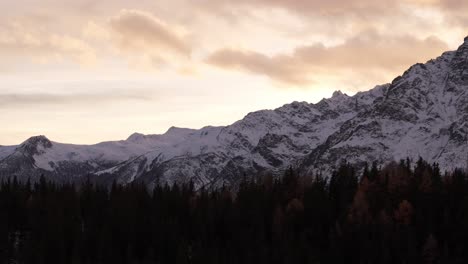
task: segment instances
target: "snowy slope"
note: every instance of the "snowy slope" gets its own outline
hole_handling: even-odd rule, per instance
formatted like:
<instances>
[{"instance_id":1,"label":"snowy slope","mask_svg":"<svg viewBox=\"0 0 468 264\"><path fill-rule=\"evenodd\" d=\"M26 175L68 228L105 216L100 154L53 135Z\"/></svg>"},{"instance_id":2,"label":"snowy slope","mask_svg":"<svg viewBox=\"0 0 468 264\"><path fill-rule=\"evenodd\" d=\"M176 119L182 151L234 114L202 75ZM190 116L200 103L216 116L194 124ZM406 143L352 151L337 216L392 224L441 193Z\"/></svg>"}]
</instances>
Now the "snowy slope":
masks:
<instances>
[{"instance_id":1,"label":"snowy slope","mask_svg":"<svg viewBox=\"0 0 468 264\"><path fill-rule=\"evenodd\" d=\"M115 167L95 173L107 179L115 179L123 184L139 179L152 185L155 181L169 182L193 180L197 186L230 184L238 182L239 176L245 173L256 173L264 171L280 171L289 166L307 154L319 144L325 141L328 136L338 130L342 123L357 115L357 108L363 109L370 107L375 99L382 95L387 86L379 86L368 93L360 93L352 98L338 91L331 98L323 100L316 104L311 104L304 102L294 102L273 110L262 110L248 114L245 118L229 126L223 127L205 127L199 130L192 130L179 142L158 146L152 151L123 163ZM170 129L164 136L168 136L173 133Z\"/></svg>"},{"instance_id":2,"label":"snowy slope","mask_svg":"<svg viewBox=\"0 0 468 264\"><path fill-rule=\"evenodd\" d=\"M378 86L371 90L351 96L336 91L332 97L313 104L302 102L294 102L272 110L263 110L247 114L243 119L224 127L205 127L199 130L172 127L163 135L144 135L135 133L126 140L100 143L95 145L75 145L52 142L43 136L33 137L18 146L0 147L0 176L15 175L21 177L43 174L57 180L65 180L91 175L98 181L108 184L115 180L123 184L135 181L143 181L151 186L157 182L186 182L191 180L198 186L220 186L224 184L236 184L244 174L253 175L267 172L278 173L290 166L299 166L314 172L319 169L330 171L344 159L357 165L376 160L383 162L409 157L416 159L420 156L429 161L440 163L442 170L465 166L467 158L468 116L468 37L458 50L444 53L439 57L424 64L416 64L389 84Z\"/></svg>"},{"instance_id":3,"label":"snowy slope","mask_svg":"<svg viewBox=\"0 0 468 264\"><path fill-rule=\"evenodd\" d=\"M345 123L340 130L331 135L326 141L312 152L303 162L303 166L311 168L325 167L338 164L342 158L353 163L360 163L374 159L382 161L397 160L407 157L421 157L429 161L438 162L444 170L450 170L456 167L465 167L468 155L467 141L468 126L468 41L466 38L464 43L457 51L445 53L435 60L431 60L425 64L417 64L413 66L402 75L393 81L382 98L376 101L372 108L362 112Z\"/></svg>"},{"instance_id":4,"label":"snowy slope","mask_svg":"<svg viewBox=\"0 0 468 264\"><path fill-rule=\"evenodd\" d=\"M1 160L10 155L14 152L17 146L0 146L0 160Z\"/></svg>"}]
</instances>

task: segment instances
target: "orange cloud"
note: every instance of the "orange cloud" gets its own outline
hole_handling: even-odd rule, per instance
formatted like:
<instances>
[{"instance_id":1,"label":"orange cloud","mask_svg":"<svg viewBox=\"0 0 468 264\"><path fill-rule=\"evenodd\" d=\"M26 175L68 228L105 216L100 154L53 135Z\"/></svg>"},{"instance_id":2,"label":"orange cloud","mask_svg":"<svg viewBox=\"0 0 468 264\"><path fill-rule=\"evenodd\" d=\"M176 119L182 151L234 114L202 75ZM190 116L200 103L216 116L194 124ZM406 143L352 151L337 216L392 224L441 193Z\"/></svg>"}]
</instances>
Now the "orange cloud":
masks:
<instances>
[{"instance_id":1,"label":"orange cloud","mask_svg":"<svg viewBox=\"0 0 468 264\"><path fill-rule=\"evenodd\" d=\"M191 52L191 48L181 35L175 28L170 26L166 23L149 13L136 10L122 10L119 14L111 19L110 24L112 30L118 34L121 47L128 50L141 50L142 48L146 50L161 50L165 52L169 51L184 56L189 56Z\"/></svg>"},{"instance_id":2,"label":"orange cloud","mask_svg":"<svg viewBox=\"0 0 468 264\"><path fill-rule=\"evenodd\" d=\"M379 34L374 31L367 31L347 40L343 44L331 47L325 47L322 45L316 45L300 47L295 50L294 57L303 61L309 65L316 65L320 67L366 69L372 68L386 70L396 70L439 55L448 49L447 44L436 37L431 37L421 40L408 35L387 36Z\"/></svg>"},{"instance_id":3,"label":"orange cloud","mask_svg":"<svg viewBox=\"0 0 468 264\"><path fill-rule=\"evenodd\" d=\"M212 54L206 59L207 63L223 68L239 70L255 74L264 75L275 81L295 85L306 85L312 82L311 76L325 74L334 74L338 75L343 71L352 71L356 73L362 73L358 76L365 78L367 72L398 72L413 64L439 55L447 49L447 45L436 37L431 37L421 40L407 35L401 36L383 36L373 31L366 31L336 46L326 47L320 43L311 45L298 47L290 54L281 54L273 56L267 56L261 53L251 51L227 49L220 50Z\"/></svg>"},{"instance_id":4,"label":"orange cloud","mask_svg":"<svg viewBox=\"0 0 468 264\"><path fill-rule=\"evenodd\" d=\"M374 17L384 15L389 15L400 7L400 5L405 3L420 4L421 0L402 0L398 1L392 0L382 0L378 1L372 0L290 0L239 0L235 1L225 0L201 0L199 8L207 10L214 10L217 12L229 10L233 10L244 7L279 8L287 10L294 13L306 15L315 14L330 16L337 16L352 17L356 18L356 15L368 17Z\"/></svg>"},{"instance_id":5,"label":"orange cloud","mask_svg":"<svg viewBox=\"0 0 468 264\"><path fill-rule=\"evenodd\" d=\"M96 56L95 51L92 47L82 40L69 35L63 34L50 33L44 30L37 28L27 28L18 23L10 23L0 30L0 54L6 58L16 58L37 60L43 62L47 62L59 60L71 60L79 63L83 65L89 65L96 63Z\"/></svg>"},{"instance_id":6,"label":"orange cloud","mask_svg":"<svg viewBox=\"0 0 468 264\"><path fill-rule=\"evenodd\" d=\"M446 20L451 23L452 27L454 25L456 26L461 25L466 31L468 28L468 3L464 0L440 0L432 4L443 11L445 14Z\"/></svg>"},{"instance_id":7,"label":"orange cloud","mask_svg":"<svg viewBox=\"0 0 468 264\"><path fill-rule=\"evenodd\" d=\"M305 71L307 66L303 65L301 61L297 60L293 57L285 55L274 56L270 57L257 52L231 49L222 49L212 54L207 58L206 62L213 65L224 68L240 70L252 73L266 76L276 81L298 85L308 84L313 81L308 77Z\"/></svg>"}]
</instances>

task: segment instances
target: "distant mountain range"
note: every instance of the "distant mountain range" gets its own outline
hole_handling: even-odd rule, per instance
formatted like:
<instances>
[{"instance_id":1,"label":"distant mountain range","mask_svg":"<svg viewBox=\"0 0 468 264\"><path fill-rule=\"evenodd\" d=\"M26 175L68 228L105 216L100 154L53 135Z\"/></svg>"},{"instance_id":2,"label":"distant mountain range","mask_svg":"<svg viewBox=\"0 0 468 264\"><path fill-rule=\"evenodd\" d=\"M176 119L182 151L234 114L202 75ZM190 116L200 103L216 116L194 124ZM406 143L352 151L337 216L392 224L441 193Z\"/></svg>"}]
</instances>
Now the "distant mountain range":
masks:
<instances>
[{"instance_id":1,"label":"distant mountain range","mask_svg":"<svg viewBox=\"0 0 468 264\"><path fill-rule=\"evenodd\" d=\"M421 157L428 161L439 163L442 170L451 170L457 167L466 167L468 158L468 36L457 50L445 52L439 57L424 64L415 64L389 84L380 85L368 91L351 96L336 91L332 97L313 104L302 102L294 102L273 110L263 110L251 113L231 125L220 127L209 126L198 130L172 127L163 135L146 135L135 133L125 140L105 142L94 145L76 145L53 142L43 136L32 137L17 146L0 146L0 177L16 176L20 179L34 178L43 175L54 181L73 181L88 176L101 183L142 181L151 186L157 182L168 183L193 181L196 185L213 187L238 183L243 176L267 172L277 174L290 166L299 167L310 172L331 171L344 159L353 164L362 166L366 162L378 161L382 163L409 157L415 159Z\"/></svg>"}]
</instances>

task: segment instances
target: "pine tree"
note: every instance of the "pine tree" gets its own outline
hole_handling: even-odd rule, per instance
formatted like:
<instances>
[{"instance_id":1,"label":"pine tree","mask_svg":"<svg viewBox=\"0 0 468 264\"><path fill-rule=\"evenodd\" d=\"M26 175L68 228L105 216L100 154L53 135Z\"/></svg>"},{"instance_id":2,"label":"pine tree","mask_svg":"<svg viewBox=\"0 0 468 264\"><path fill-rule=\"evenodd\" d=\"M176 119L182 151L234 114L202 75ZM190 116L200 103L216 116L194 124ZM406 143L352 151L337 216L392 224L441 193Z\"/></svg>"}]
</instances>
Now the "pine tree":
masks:
<instances>
[{"instance_id":1,"label":"pine tree","mask_svg":"<svg viewBox=\"0 0 468 264\"><path fill-rule=\"evenodd\" d=\"M439 250L438 243L433 234L430 234L427 238L423 246L422 250L422 254L423 263L426 264L432 264L439 263Z\"/></svg>"}]
</instances>

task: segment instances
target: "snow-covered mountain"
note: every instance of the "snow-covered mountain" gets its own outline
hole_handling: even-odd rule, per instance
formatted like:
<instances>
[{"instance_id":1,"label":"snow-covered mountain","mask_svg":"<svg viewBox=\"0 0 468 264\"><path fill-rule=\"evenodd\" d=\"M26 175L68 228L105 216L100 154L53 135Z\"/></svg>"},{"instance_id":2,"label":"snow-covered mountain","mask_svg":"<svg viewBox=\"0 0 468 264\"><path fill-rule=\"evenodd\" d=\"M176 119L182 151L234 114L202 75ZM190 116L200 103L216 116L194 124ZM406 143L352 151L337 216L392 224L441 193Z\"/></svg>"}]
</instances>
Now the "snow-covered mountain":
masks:
<instances>
[{"instance_id":1,"label":"snow-covered mountain","mask_svg":"<svg viewBox=\"0 0 468 264\"><path fill-rule=\"evenodd\" d=\"M381 161L398 160L407 157L421 157L428 161L439 163L442 169L451 170L457 167L463 168L467 165L468 155L468 36L462 45L455 51L446 52L436 59L429 61L425 64L415 64L402 75L393 80L386 90L383 96L375 100L371 108L362 110L353 118L348 120L335 132L309 154L303 161L302 166L318 168L335 164L339 158L345 158L352 163L360 163L374 159Z\"/></svg>"},{"instance_id":2,"label":"snow-covered mountain","mask_svg":"<svg viewBox=\"0 0 468 264\"><path fill-rule=\"evenodd\" d=\"M447 52L425 64L416 64L389 84L377 86L372 90L349 96L338 91L331 97L314 104L303 102L294 102L273 110L263 110L251 113L231 125L223 127L207 127L197 130L172 127L163 135L151 135L133 134L127 140L101 143L94 145L75 145L52 142L43 136L33 137L18 146L0 146L0 176L17 176L23 179L43 174L55 180L66 180L79 179L86 175L104 183L109 183L115 180L121 183L128 183L137 180L151 185L157 182L185 182L192 179L197 186L217 186L237 183L242 175L269 172L277 173L292 165L312 171L333 169L343 159L356 164L373 161L386 162L408 157L415 158L422 157L427 160L440 163L442 170L465 166L468 155L468 37L456 51Z\"/></svg>"}]
</instances>

